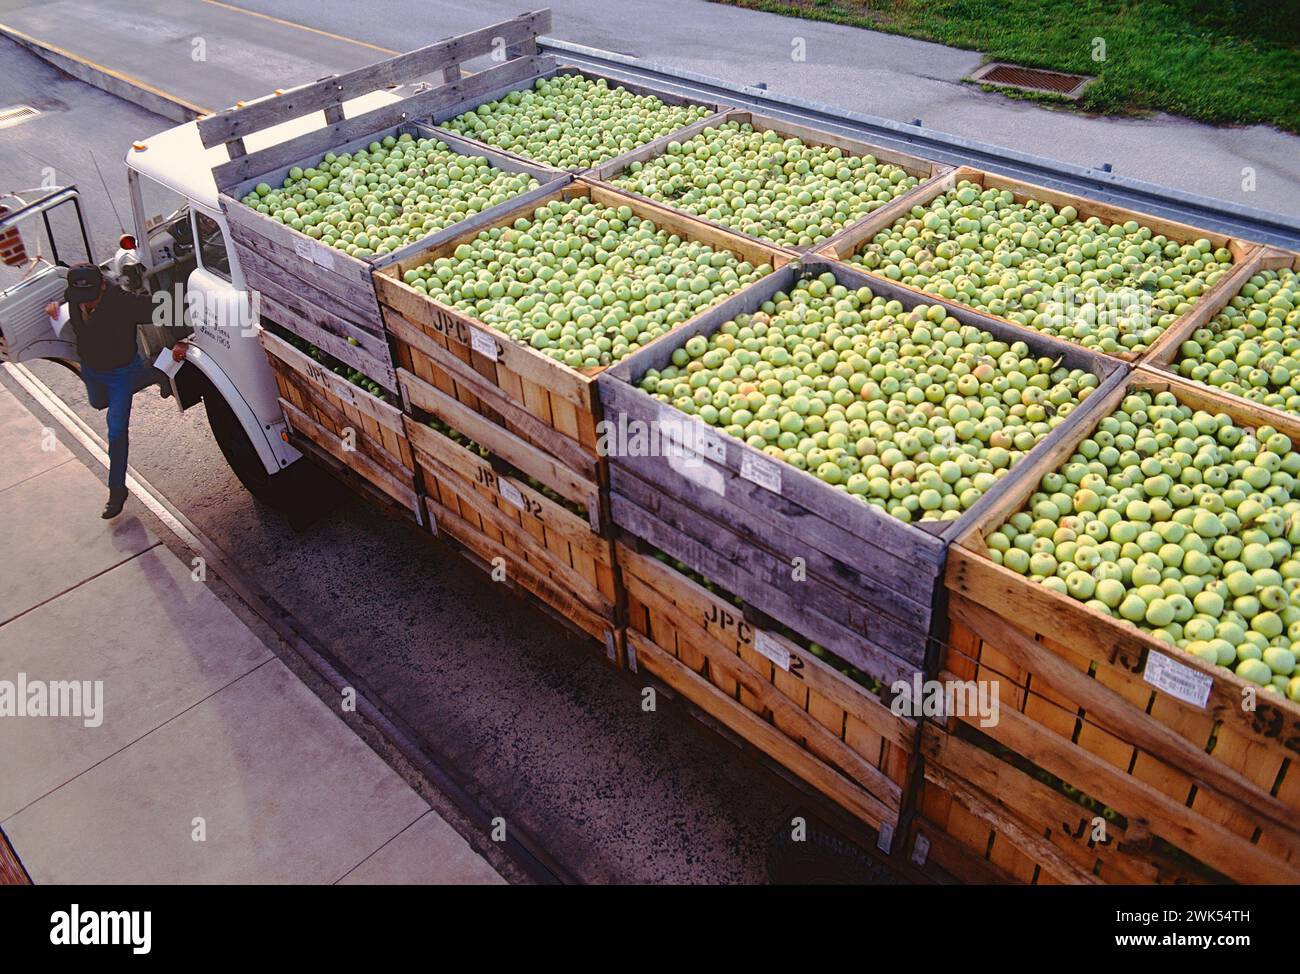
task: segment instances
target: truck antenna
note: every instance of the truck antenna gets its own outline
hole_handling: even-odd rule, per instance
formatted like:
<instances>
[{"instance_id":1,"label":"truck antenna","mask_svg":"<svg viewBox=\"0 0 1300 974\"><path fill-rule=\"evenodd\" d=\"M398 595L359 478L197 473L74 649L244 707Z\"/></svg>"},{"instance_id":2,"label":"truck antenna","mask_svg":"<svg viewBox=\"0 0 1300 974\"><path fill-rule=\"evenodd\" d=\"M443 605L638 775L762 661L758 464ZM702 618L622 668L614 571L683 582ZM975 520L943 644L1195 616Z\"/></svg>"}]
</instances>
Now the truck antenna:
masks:
<instances>
[{"instance_id":1,"label":"truck antenna","mask_svg":"<svg viewBox=\"0 0 1300 974\"><path fill-rule=\"evenodd\" d=\"M116 219L119 225L119 230L122 235L126 234L125 228L117 209L111 193L99 165L93 149L88 149L105 194L113 210Z\"/></svg>"}]
</instances>

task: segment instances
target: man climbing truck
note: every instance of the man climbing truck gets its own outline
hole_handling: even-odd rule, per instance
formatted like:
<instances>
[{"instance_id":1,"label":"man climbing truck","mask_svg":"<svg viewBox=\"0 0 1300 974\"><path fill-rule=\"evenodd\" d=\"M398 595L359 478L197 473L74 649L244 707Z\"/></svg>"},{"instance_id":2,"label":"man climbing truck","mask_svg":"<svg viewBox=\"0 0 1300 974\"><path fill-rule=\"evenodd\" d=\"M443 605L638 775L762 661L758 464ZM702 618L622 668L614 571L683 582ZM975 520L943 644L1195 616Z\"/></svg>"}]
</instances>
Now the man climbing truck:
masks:
<instances>
[{"instance_id":1,"label":"man climbing truck","mask_svg":"<svg viewBox=\"0 0 1300 974\"><path fill-rule=\"evenodd\" d=\"M148 295L133 293L109 282L100 268L90 263L80 263L68 268L66 302L51 302L45 310L59 336L65 327L74 339L89 402L95 409L106 410L110 466L108 476L109 497L101 516L107 520L120 514L127 498L126 475L131 405L135 392L157 384L165 398L172 394L168 375L142 359L137 346L137 329L153 320L155 306ZM185 344L179 342L171 352L175 361L184 359Z\"/></svg>"}]
</instances>

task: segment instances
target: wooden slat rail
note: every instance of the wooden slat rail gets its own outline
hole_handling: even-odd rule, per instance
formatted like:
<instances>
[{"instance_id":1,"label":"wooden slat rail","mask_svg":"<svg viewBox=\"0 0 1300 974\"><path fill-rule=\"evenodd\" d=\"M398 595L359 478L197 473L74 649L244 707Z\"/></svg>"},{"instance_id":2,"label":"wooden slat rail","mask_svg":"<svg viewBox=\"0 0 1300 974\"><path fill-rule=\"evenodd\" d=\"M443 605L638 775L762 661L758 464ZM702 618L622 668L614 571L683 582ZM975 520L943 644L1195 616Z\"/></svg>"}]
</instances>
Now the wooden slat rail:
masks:
<instances>
[{"instance_id":1,"label":"wooden slat rail","mask_svg":"<svg viewBox=\"0 0 1300 974\"><path fill-rule=\"evenodd\" d=\"M213 168L213 176L219 189L225 190L245 180L256 177L314 154L323 154L350 140L408 121L416 121L432 115L441 106L533 77L554 67L554 59L546 56L533 56L508 61L461 80L440 86L307 133L297 138L270 146L260 151L240 156Z\"/></svg>"},{"instance_id":2,"label":"wooden slat rail","mask_svg":"<svg viewBox=\"0 0 1300 974\"><path fill-rule=\"evenodd\" d=\"M440 70L445 73L455 68L454 80L460 80L459 67L461 62L503 49L509 58L537 54L536 37L549 31L552 23L551 11L548 7L463 34L447 38L421 48L339 75L335 75L247 105L230 108L197 121L198 132L204 148L225 143L238 143L251 133L321 109L335 112L338 117L328 119L331 123L341 121L341 103L388 86L406 83ZM232 158L243 153L234 150Z\"/></svg>"}]
</instances>

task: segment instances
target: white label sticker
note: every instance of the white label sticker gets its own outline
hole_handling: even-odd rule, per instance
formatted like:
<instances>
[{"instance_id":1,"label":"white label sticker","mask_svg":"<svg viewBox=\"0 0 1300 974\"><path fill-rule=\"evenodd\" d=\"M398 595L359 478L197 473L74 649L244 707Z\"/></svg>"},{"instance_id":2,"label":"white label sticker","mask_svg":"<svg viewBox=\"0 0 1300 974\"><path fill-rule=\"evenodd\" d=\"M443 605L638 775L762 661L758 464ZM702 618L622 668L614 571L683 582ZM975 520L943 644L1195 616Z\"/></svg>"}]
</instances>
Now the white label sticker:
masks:
<instances>
[{"instance_id":1,"label":"white label sticker","mask_svg":"<svg viewBox=\"0 0 1300 974\"><path fill-rule=\"evenodd\" d=\"M310 239L295 239L294 244L296 256L310 263L314 263L313 252L314 246Z\"/></svg>"},{"instance_id":2,"label":"white label sticker","mask_svg":"<svg viewBox=\"0 0 1300 974\"><path fill-rule=\"evenodd\" d=\"M768 659L781 669L788 672L791 664L791 654L777 639L764 630L756 629L753 641L753 647L758 653Z\"/></svg>"},{"instance_id":3,"label":"white label sticker","mask_svg":"<svg viewBox=\"0 0 1300 974\"><path fill-rule=\"evenodd\" d=\"M496 341L488 334L479 329L470 328L471 348L495 362L498 358Z\"/></svg>"},{"instance_id":4,"label":"white label sticker","mask_svg":"<svg viewBox=\"0 0 1300 974\"><path fill-rule=\"evenodd\" d=\"M725 480L721 472L704 461L700 455L684 448L682 457L672 453L665 457L670 467L681 475L721 496L725 496Z\"/></svg>"},{"instance_id":5,"label":"white label sticker","mask_svg":"<svg viewBox=\"0 0 1300 974\"><path fill-rule=\"evenodd\" d=\"M334 257L334 251L326 245L320 245L314 248L313 259L318 265L330 271L334 271L336 267Z\"/></svg>"},{"instance_id":6,"label":"white label sticker","mask_svg":"<svg viewBox=\"0 0 1300 974\"><path fill-rule=\"evenodd\" d=\"M746 452L742 454L740 476L776 494L781 494L781 471L778 462L756 454Z\"/></svg>"},{"instance_id":7,"label":"white label sticker","mask_svg":"<svg viewBox=\"0 0 1300 974\"><path fill-rule=\"evenodd\" d=\"M333 393L339 398L355 406L356 402L355 394L356 388L352 383L338 377L334 377L331 383Z\"/></svg>"},{"instance_id":8,"label":"white label sticker","mask_svg":"<svg viewBox=\"0 0 1300 974\"><path fill-rule=\"evenodd\" d=\"M519 489L509 482L500 478L498 481L499 491L502 497L515 506L524 511L527 505L523 496Z\"/></svg>"},{"instance_id":9,"label":"white label sticker","mask_svg":"<svg viewBox=\"0 0 1300 974\"><path fill-rule=\"evenodd\" d=\"M891 852L894 835L894 828L892 823L886 821L881 823L878 838L877 847L883 852L887 854Z\"/></svg>"},{"instance_id":10,"label":"white label sticker","mask_svg":"<svg viewBox=\"0 0 1300 974\"><path fill-rule=\"evenodd\" d=\"M1205 709L1214 679L1158 651L1150 650L1143 675L1146 682L1178 699Z\"/></svg>"}]
</instances>

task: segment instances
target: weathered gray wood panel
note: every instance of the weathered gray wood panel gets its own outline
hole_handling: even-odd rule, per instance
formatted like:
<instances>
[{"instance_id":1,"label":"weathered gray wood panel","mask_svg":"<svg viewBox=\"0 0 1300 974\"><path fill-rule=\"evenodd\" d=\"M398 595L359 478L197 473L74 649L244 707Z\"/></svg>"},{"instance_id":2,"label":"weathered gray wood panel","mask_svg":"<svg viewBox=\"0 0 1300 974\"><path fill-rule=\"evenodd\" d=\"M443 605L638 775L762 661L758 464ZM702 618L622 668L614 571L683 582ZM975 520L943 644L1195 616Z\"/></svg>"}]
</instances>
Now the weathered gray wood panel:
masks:
<instances>
[{"instance_id":1,"label":"weathered gray wood panel","mask_svg":"<svg viewBox=\"0 0 1300 974\"><path fill-rule=\"evenodd\" d=\"M532 46L529 54L536 53L535 37L551 30L551 10L542 9L463 34L447 38L410 52L290 90L279 96L222 111L199 121L198 130L203 146L209 147L243 137L270 126L316 111L333 107L344 101L393 85L406 83L497 50Z\"/></svg>"}]
</instances>

